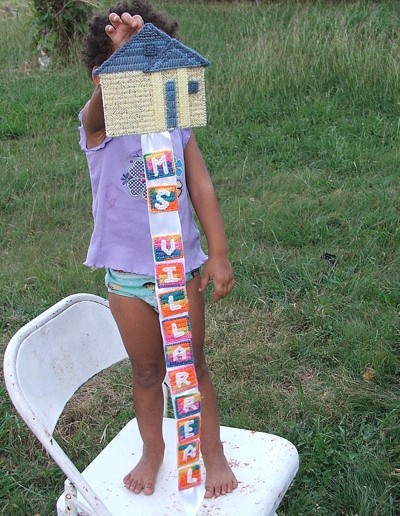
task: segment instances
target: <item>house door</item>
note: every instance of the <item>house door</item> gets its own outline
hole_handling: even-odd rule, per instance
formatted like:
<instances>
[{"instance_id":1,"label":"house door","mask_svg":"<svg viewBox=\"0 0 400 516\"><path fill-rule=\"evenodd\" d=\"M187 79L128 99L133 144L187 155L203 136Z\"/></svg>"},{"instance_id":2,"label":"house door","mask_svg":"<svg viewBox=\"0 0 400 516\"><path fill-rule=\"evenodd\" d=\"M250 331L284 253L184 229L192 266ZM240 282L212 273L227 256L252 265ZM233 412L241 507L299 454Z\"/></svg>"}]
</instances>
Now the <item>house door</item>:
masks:
<instances>
[{"instance_id":1,"label":"house door","mask_svg":"<svg viewBox=\"0 0 400 516\"><path fill-rule=\"evenodd\" d=\"M174 129L178 127L178 115L177 110L176 89L176 85L174 80L170 80L165 83L166 101L166 107L167 129Z\"/></svg>"}]
</instances>

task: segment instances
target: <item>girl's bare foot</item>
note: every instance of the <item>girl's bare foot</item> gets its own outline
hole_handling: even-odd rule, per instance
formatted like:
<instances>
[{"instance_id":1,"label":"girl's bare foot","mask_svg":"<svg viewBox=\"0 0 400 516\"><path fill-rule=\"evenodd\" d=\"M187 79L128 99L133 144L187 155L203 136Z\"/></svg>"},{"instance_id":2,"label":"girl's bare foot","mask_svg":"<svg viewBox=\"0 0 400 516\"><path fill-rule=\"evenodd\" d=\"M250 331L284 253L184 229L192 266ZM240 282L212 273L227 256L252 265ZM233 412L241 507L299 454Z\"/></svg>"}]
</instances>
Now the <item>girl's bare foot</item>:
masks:
<instances>
[{"instance_id":1,"label":"girl's bare foot","mask_svg":"<svg viewBox=\"0 0 400 516\"><path fill-rule=\"evenodd\" d=\"M142 490L145 495L150 495L154 493L155 485L158 473L163 460L164 450L163 448L155 450L156 449L146 449L144 446L143 450L143 454L137 465L123 478L124 486L136 494L139 494Z\"/></svg>"},{"instance_id":2,"label":"girl's bare foot","mask_svg":"<svg viewBox=\"0 0 400 516\"><path fill-rule=\"evenodd\" d=\"M205 492L205 498L214 498L231 492L238 487L238 482L233 472L230 467L224 454L222 444L218 448L212 452L208 452L202 451L206 471Z\"/></svg>"}]
</instances>

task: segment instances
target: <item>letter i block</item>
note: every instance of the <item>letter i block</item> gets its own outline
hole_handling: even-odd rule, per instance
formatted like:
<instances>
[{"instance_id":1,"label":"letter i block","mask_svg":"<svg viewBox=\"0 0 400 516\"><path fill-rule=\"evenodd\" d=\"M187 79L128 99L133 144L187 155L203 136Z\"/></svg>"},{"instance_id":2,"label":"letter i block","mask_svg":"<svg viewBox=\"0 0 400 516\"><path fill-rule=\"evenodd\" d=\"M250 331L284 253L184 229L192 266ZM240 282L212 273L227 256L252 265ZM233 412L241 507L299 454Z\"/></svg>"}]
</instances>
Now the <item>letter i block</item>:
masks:
<instances>
[{"instance_id":1,"label":"letter i block","mask_svg":"<svg viewBox=\"0 0 400 516\"><path fill-rule=\"evenodd\" d=\"M171 344L175 343L180 340L186 340L191 339L191 330L188 316L182 316L164 320L163 319L162 324L165 341L166 344Z\"/></svg>"},{"instance_id":2,"label":"letter i block","mask_svg":"<svg viewBox=\"0 0 400 516\"><path fill-rule=\"evenodd\" d=\"M178 486L179 490L183 490L192 488L201 484L201 469L199 463L195 463L183 468L178 469Z\"/></svg>"},{"instance_id":3,"label":"letter i block","mask_svg":"<svg viewBox=\"0 0 400 516\"><path fill-rule=\"evenodd\" d=\"M185 287L180 289L172 290L165 293L160 293L158 297L159 297L159 304L161 315L166 318L177 314L182 313L188 312L189 305Z\"/></svg>"},{"instance_id":4,"label":"letter i block","mask_svg":"<svg viewBox=\"0 0 400 516\"><path fill-rule=\"evenodd\" d=\"M162 151L158 151L150 153L144 155L144 159L146 176L148 180L152 180L165 177L172 176L175 174L175 169L174 158L171 150L166 150Z\"/></svg>"},{"instance_id":5,"label":"letter i block","mask_svg":"<svg viewBox=\"0 0 400 516\"><path fill-rule=\"evenodd\" d=\"M199 461L200 453L200 440L195 440L178 446L178 468L184 467L191 463Z\"/></svg>"},{"instance_id":6,"label":"letter i block","mask_svg":"<svg viewBox=\"0 0 400 516\"><path fill-rule=\"evenodd\" d=\"M169 235L165 235L157 236L153 237L153 250L154 258L156 262L162 262L167 260L178 259L183 259L183 248L182 239L180 234L171 234Z\"/></svg>"},{"instance_id":7,"label":"letter i block","mask_svg":"<svg viewBox=\"0 0 400 516\"><path fill-rule=\"evenodd\" d=\"M194 392L196 393L178 396L174 399L174 410L176 419L180 419L200 413L200 391Z\"/></svg>"},{"instance_id":8,"label":"letter i block","mask_svg":"<svg viewBox=\"0 0 400 516\"><path fill-rule=\"evenodd\" d=\"M158 287L159 288L170 288L184 286L185 284L185 272L184 265L182 261L178 261L165 264L159 263L155 265L155 275Z\"/></svg>"},{"instance_id":9,"label":"letter i block","mask_svg":"<svg viewBox=\"0 0 400 516\"><path fill-rule=\"evenodd\" d=\"M183 419L177 420L178 434L178 445L185 444L192 441L200 438L200 415L196 415Z\"/></svg>"}]
</instances>

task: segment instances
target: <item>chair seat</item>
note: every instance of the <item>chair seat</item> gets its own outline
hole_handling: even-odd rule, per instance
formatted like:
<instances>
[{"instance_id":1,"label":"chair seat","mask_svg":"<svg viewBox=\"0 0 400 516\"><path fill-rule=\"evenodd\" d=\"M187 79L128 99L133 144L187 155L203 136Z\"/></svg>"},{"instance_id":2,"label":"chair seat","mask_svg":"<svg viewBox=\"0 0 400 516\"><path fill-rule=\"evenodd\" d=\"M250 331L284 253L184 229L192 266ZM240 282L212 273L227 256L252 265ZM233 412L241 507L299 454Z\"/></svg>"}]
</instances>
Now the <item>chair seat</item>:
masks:
<instances>
[{"instance_id":1,"label":"chair seat","mask_svg":"<svg viewBox=\"0 0 400 516\"><path fill-rule=\"evenodd\" d=\"M275 435L221 426L221 436L228 461L239 481L239 486L232 494L204 501L197 515L201 516L215 514L219 516L246 515L273 515L297 471L299 463L297 450L289 441ZM83 477L88 481L113 516L167 516L183 514L177 488L176 453L176 432L174 419L164 418L163 431L166 444L165 459L158 476L155 494L147 496L142 493L138 495L131 492L123 486L122 479L137 462L141 455L142 446L136 419L131 420L123 429L82 473ZM64 514L64 493L57 502L58 515ZM78 500L84 504L83 498L78 494Z\"/></svg>"}]
</instances>

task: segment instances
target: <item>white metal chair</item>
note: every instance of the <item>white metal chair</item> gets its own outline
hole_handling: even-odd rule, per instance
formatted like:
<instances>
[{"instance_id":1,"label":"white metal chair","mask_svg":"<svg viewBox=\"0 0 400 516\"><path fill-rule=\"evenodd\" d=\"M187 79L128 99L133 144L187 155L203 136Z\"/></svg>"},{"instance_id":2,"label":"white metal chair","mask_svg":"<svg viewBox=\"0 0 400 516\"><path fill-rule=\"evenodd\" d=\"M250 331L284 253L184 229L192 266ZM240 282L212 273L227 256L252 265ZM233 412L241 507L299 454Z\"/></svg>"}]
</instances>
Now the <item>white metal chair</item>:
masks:
<instances>
[{"instance_id":1,"label":"white metal chair","mask_svg":"<svg viewBox=\"0 0 400 516\"><path fill-rule=\"evenodd\" d=\"M164 418L163 428L166 445L165 460L158 477L156 492L151 496L133 494L122 485L122 478L140 457L142 445L136 421L132 419L81 474L56 441L53 434L57 422L66 404L79 387L99 372L122 360L127 356L107 302L102 298L87 294L75 294L62 300L20 329L8 344L4 360L4 372L7 389L16 409L66 476L65 490L57 502L57 515L136 516L183 515L177 490L175 428L174 419ZM239 480L239 486L234 493L214 499L204 501L197 515L214 514L227 516L233 513L244 515L273 515L297 471L299 462L296 448L288 441L278 436L222 426L221 433L227 458Z\"/></svg>"}]
</instances>

